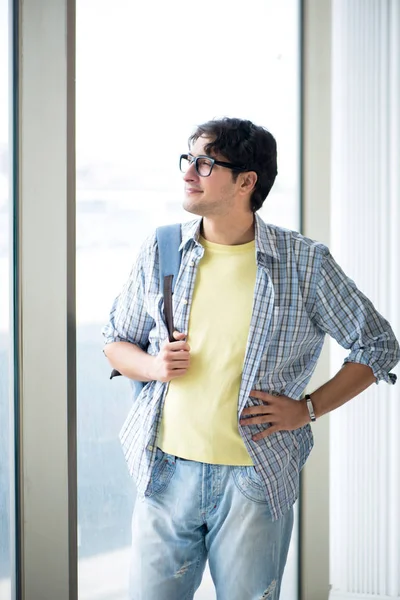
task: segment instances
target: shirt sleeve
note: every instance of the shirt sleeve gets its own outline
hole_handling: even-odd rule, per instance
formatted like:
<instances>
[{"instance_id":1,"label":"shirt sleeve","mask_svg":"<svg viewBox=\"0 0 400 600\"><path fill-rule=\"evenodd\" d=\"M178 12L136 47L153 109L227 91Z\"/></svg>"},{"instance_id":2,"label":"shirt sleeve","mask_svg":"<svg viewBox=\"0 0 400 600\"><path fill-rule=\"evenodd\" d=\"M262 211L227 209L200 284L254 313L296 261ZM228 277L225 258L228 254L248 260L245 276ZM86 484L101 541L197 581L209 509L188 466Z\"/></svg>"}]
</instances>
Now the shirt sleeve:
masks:
<instances>
[{"instance_id":1,"label":"shirt sleeve","mask_svg":"<svg viewBox=\"0 0 400 600\"><path fill-rule=\"evenodd\" d=\"M105 344L120 341L125 341L136 344L144 350L148 347L149 334L154 325L154 319L147 313L145 300L146 292L146 280L149 276L154 262L153 255L155 237L147 239L141 248L128 278L121 292L114 301L111 309L108 323L102 328Z\"/></svg>"},{"instance_id":2,"label":"shirt sleeve","mask_svg":"<svg viewBox=\"0 0 400 600\"><path fill-rule=\"evenodd\" d=\"M381 379L392 385L396 382L397 376L389 371L400 361L399 344L388 321L376 310L372 303L356 286L335 261L327 247L323 246L323 256L317 285L314 316L313 320L324 332L329 334L344 348L350 349L350 353L343 362L353 362L368 365L372 370L378 384Z\"/></svg>"}]
</instances>

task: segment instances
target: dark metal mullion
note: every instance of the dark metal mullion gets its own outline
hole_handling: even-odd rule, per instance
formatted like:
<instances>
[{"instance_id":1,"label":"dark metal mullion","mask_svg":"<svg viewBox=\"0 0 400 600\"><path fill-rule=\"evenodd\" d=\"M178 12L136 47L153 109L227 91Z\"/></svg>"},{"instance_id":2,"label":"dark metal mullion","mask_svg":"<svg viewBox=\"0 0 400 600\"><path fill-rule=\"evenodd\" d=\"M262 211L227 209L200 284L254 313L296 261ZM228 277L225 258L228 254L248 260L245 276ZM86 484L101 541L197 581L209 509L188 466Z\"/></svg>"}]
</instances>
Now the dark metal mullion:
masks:
<instances>
[{"instance_id":1,"label":"dark metal mullion","mask_svg":"<svg viewBox=\"0 0 400 600\"><path fill-rule=\"evenodd\" d=\"M305 66L304 32L305 22L305 4L304 0L299 0L298 11L299 9L299 21L298 25L299 31L299 59L298 63L299 77L299 172L299 207L300 233L304 234L304 160L304 109L305 101L304 97L305 91L305 84L304 80ZM298 543L297 566L297 596L298 600L302 600L302 583L303 585L302 571L303 565L301 547L301 543L303 531L302 514L302 473L300 473L300 490L298 504Z\"/></svg>"},{"instance_id":2,"label":"dark metal mullion","mask_svg":"<svg viewBox=\"0 0 400 600\"><path fill-rule=\"evenodd\" d=\"M305 64L304 37L305 15L305 5L304 0L299 0L299 60L298 64L299 70L299 193L300 215L300 233L304 234L304 179L304 109L305 101L304 96L305 92L304 77Z\"/></svg>"},{"instance_id":3,"label":"dark metal mullion","mask_svg":"<svg viewBox=\"0 0 400 600\"><path fill-rule=\"evenodd\" d=\"M67 74L67 221L67 263L66 267L67 287L67 353L68 375L67 405L68 423L68 513L69 583L69 600L78 600L78 578L77 499L78 488L77 477L77 372L76 357L77 353L76 314L76 138L75 134L76 124L76 89L75 85L76 69L76 0L67 0L67 34L66 38Z\"/></svg>"},{"instance_id":4,"label":"dark metal mullion","mask_svg":"<svg viewBox=\"0 0 400 600\"><path fill-rule=\"evenodd\" d=\"M20 313L20 289L19 282L20 268L19 236L20 228L19 186L19 111L20 96L19 91L20 54L19 31L19 0L9 0L9 29L11 38L9 45L11 57L10 63L10 90L9 94L10 118L10 134L9 147L13 148L9 154L11 158L9 169L12 173L11 177L10 196L12 200L11 210L12 220L11 228L12 262L12 328L12 376L11 380L13 389L11 411L11 418L13 423L11 444L14 451L9 455L13 457L10 505L11 509L10 539L12 572L11 577L12 600L22 600L23 594L22 510L21 449L21 424L20 401L21 363L20 344L21 334Z\"/></svg>"}]
</instances>

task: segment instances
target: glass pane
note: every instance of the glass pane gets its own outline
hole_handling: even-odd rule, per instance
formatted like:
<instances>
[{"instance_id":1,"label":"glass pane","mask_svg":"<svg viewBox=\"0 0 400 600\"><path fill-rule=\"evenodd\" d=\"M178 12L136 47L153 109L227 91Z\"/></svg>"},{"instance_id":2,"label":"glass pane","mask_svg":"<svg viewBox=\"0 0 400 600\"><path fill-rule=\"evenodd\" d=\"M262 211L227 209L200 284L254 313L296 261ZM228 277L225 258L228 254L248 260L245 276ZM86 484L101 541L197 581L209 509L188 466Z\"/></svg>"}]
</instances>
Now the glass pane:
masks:
<instances>
[{"instance_id":1,"label":"glass pane","mask_svg":"<svg viewBox=\"0 0 400 600\"><path fill-rule=\"evenodd\" d=\"M172 4L159 0L150 3L118 0L112 3L95 0L77 0L77 307L78 329L78 474L79 600L117 600L126 598L129 555L131 514L134 502L134 488L127 471L118 438L118 432L131 406L129 385L123 378L109 379L110 369L102 353L101 327L107 321L111 303L125 281L137 251L145 236L161 224L192 219L181 207L182 181L178 163L179 155L187 150L187 139L196 124L217 116L227 115L248 118L270 129L277 139L279 152L279 176L261 214L265 220L294 229L299 229L299 55L299 20L297 0L251 0L246 5L250 25L243 27L243 5L237 0L206 0L200 5L177 0ZM297 599L297 534L292 541L282 595L287 600ZM216 599L208 570L195 600ZM208 63L200 70L197 52L199 38Z\"/></svg>"},{"instance_id":2,"label":"glass pane","mask_svg":"<svg viewBox=\"0 0 400 600\"><path fill-rule=\"evenodd\" d=\"M11 258L10 251L9 219L10 209L9 186L9 163L8 142L9 120L9 98L8 71L9 53L8 0L0 0L0 600L11 600L10 521L10 447L9 402L10 394L9 390L10 382L9 374L10 362L10 324L9 320L10 310L9 301L10 295L9 282L10 262Z\"/></svg>"}]
</instances>

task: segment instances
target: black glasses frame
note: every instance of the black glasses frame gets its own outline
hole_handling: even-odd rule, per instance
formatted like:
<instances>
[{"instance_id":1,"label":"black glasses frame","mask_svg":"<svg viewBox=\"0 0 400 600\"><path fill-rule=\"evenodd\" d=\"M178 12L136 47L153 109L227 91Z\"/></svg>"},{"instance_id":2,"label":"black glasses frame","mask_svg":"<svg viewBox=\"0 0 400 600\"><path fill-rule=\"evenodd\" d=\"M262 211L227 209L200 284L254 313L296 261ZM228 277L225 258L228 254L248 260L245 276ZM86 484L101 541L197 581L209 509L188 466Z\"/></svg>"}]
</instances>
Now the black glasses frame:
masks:
<instances>
[{"instance_id":1,"label":"black glasses frame","mask_svg":"<svg viewBox=\"0 0 400 600\"><path fill-rule=\"evenodd\" d=\"M222 167L237 171L244 171L248 170L246 167L222 161L219 161L209 156L205 155L200 155L195 157L190 154L181 154L179 164L181 172L186 173L182 168L182 160L189 160L189 168L194 162L196 173L201 177L207 177L211 175L214 165L222 166ZM207 175L203 175L199 173L198 166L198 159L206 159L211 162L210 171Z\"/></svg>"}]
</instances>

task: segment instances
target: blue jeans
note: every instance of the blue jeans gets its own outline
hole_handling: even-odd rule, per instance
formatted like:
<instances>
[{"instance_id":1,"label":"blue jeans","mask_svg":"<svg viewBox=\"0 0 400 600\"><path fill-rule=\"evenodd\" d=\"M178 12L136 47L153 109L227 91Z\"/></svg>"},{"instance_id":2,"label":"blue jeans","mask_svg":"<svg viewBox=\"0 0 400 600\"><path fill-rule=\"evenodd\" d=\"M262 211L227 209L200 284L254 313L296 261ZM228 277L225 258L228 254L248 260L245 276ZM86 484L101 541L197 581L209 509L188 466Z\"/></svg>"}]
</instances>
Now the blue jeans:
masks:
<instances>
[{"instance_id":1,"label":"blue jeans","mask_svg":"<svg viewBox=\"0 0 400 600\"><path fill-rule=\"evenodd\" d=\"M207 558L218 600L278 600L293 524L293 508L278 521L272 521L260 480L254 467L213 465L181 459L164 453L158 448L149 497L137 497L132 520L132 555L130 577L130 600L192 600L195 592L200 585Z\"/></svg>"}]
</instances>

